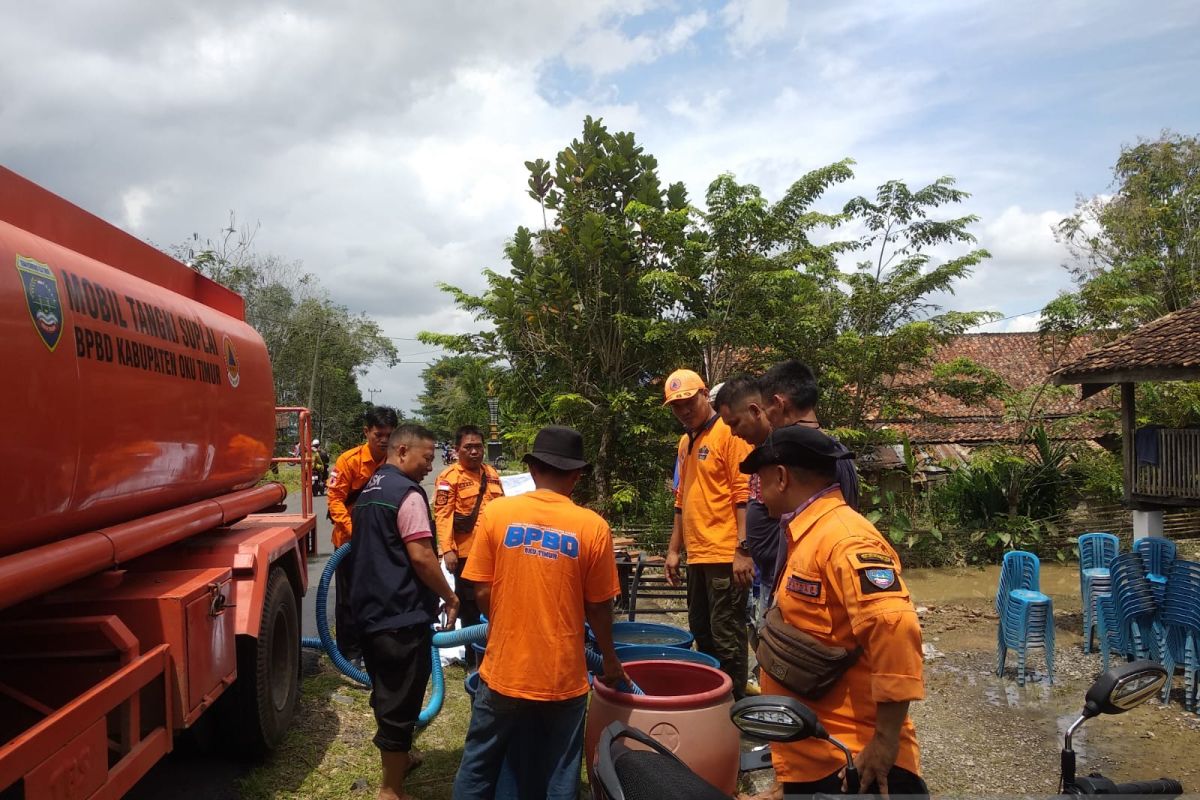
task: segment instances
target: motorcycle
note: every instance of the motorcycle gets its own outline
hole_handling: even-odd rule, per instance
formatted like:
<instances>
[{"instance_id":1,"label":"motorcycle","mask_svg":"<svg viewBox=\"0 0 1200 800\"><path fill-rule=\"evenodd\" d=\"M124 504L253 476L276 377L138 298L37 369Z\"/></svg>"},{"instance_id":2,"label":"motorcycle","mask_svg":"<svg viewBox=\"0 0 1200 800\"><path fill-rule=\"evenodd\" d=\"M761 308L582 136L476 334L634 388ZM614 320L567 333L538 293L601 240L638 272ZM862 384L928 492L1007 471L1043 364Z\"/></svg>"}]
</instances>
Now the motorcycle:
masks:
<instances>
[{"instance_id":1,"label":"motorcycle","mask_svg":"<svg viewBox=\"0 0 1200 800\"><path fill-rule=\"evenodd\" d=\"M315 466L312 471L311 482L312 494L314 497L324 495L327 487L326 482L321 470Z\"/></svg>"},{"instance_id":2,"label":"motorcycle","mask_svg":"<svg viewBox=\"0 0 1200 800\"><path fill-rule=\"evenodd\" d=\"M594 759L595 793L596 800L669 800L674 797L695 800L729 800L728 796L699 777L674 753L645 733L616 720L603 730ZM1059 792L1065 796L1092 795L1149 795L1175 797L1184 792L1179 781L1167 778L1118 784L1097 772L1077 778L1072 736L1084 722L1097 716L1124 713L1157 695L1168 678L1165 668L1153 661L1138 661L1114 667L1101 675L1087 691L1082 712L1065 733L1061 754ZM748 697L735 703L730 712L732 722L747 738L765 742L795 742L808 739L822 740L839 749L846 760L846 778L850 794L859 794L859 777L850 749L829 734L811 709L793 698L764 695ZM754 757L742 760L743 772L769 765ZM801 795L785 794L785 800L794 800Z\"/></svg>"}]
</instances>

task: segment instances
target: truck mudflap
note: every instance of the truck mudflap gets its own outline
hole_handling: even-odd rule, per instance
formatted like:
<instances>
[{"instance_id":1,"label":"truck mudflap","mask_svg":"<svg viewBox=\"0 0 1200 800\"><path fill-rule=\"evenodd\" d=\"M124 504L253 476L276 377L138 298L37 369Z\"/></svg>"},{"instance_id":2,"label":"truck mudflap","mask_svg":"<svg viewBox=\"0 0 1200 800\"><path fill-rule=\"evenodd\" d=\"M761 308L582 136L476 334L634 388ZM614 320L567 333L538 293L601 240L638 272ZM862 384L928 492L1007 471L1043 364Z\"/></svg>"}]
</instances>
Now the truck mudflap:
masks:
<instances>
[{"instance_id":1,"label":"truck mudflap","mask_svg":"<svg viewBox=\"0 0 1200 800\"><path fill-rule=\"evenodd\" d=\"M172 746L169 646L163 644L139 654L137 639L117 617L110 615L16 622L0 625L0 637L20 645L0 653L0 705L7 713L0 715L0 733L6 743L0 749L0 793L21 782L25 800L70 800L86 798L118 798L128 791ZM80 664L111 666L111 671L97 681L95 669L79 669Z\"/></svg>"}]
</instances>

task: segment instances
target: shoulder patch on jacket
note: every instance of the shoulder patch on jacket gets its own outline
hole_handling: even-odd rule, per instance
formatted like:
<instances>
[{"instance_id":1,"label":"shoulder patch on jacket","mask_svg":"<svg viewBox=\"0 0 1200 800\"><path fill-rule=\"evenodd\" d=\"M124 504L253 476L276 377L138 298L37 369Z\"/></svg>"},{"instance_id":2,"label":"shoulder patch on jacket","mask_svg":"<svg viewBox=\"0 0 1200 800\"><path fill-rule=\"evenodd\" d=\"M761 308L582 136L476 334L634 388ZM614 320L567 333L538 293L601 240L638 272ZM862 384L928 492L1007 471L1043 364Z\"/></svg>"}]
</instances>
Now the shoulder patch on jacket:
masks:
<instances>
[{"instance_id":1,"label":"shoulder patch on jacket","mask_svg":"<svg viewBox=\"0 0 1200 800\"><path fill-rule=\"evenodd\" d=\"M860 586L863 594L874 594L887 592L900 593L903 589L899 577L894 569L886 568L869 568L859 570Z\"/></svg>"}]
</instances>

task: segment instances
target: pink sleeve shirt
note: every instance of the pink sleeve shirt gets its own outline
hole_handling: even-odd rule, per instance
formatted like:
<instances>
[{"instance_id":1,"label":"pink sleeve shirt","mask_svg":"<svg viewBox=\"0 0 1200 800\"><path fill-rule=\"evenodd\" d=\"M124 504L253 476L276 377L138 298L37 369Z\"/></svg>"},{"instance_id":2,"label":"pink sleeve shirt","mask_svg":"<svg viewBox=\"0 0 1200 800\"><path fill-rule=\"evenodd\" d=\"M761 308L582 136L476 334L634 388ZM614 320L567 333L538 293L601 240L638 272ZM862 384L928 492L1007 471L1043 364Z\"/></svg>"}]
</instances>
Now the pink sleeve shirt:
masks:
<instances>
[{"instance_id":1,"label":"pink sleeve shirt","mask_svg":"<svg viewBox=\"0 0 1200 800\"><path fill-rule=\"evenodd\" d=\"M427 505L423 502L419 493L415 491L410 491L402 502L397 514L397 527L402 540L408 542L432 537L431 525Z\"/></svg>"}]
</instances>

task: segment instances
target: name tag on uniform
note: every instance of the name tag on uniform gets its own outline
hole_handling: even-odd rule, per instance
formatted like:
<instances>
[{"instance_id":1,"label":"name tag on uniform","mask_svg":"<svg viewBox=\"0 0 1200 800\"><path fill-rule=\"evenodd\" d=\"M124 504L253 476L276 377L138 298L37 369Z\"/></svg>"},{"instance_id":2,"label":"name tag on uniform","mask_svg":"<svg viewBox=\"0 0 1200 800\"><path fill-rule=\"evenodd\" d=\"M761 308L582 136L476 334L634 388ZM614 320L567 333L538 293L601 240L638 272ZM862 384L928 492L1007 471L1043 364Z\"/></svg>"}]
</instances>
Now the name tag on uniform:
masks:
<instances>
[{"instance_id":1,"label":"name tag on uniform","mask_svg":"<svg viewBox=\"0 0 1200 800\"><path fill-rule=\"evenodd\" d=\"M821 593L821 584L819 581L807 580L796 575L792 575L787 578L786 587L788 592L805 597L814 598L818 598Z\"/></svg>"}]
</instances>

